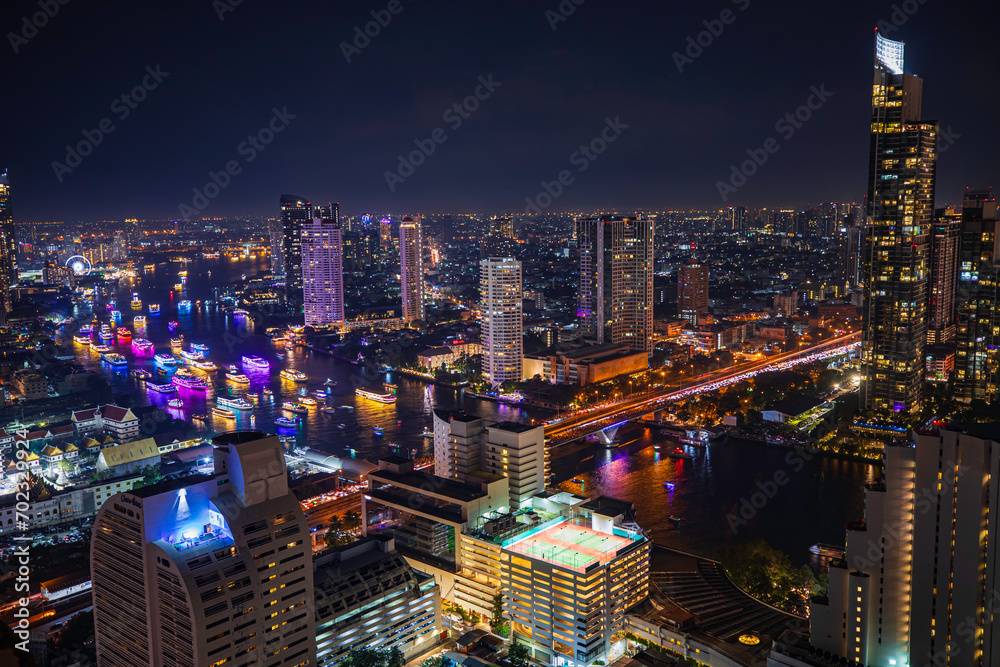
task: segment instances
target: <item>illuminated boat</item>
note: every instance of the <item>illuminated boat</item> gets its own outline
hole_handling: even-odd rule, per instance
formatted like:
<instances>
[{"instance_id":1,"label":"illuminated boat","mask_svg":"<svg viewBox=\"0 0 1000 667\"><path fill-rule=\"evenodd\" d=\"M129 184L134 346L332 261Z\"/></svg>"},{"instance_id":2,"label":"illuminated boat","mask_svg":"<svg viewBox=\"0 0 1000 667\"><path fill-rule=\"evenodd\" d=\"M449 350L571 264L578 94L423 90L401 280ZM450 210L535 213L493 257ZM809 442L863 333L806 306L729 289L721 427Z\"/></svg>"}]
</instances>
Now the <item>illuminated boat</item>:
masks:
<instances>
[{"instance_id":1,"label":"illuminated boat","mask_svg":"<svg viewBox=\"0 0 1000 667\"><path fill-rule=\"evenodd\" d=\"M678 447L673 450L669 452L667 452L666 456L676 459L693 459L693 456L683 451L681 448Z\"/></svg>"},{"instance_id":2,"label":"illuminated boat","mask_svg":"<svg viewBox=\"0 0 1000 667\"><path fill-rule=\"evenodd\" d=\"M307 397L301 397L297 400L300 404L312 407L317 405L318 403L315 398Z\"/></svg>"},{"instance_id":3,"label":"illuminated boat","mask_svg":"<svg viewBox=\"0 0 1000 667\"><path fill-rule=\"evenodd\" d=\"M137 310L142 308L142 302L137 293L133 293L131 302L130 304L132 309Z\"/></svg>"},{"instance_id":4,"label":"illuminated boat","mask_svg":"<svg viewBox=\"0 0 1000 667\"><path fill-rule=\"evenodd\" d=\"M171 355L164 353L154 355L154 361L157 365L164 366L177 366L177 359Z\"/></svg>"},{"instance_id":5,"label":"illuminated boat","mask_svg":"<svg viewBox=\"0 0 1000 667\"><path fill-rule=\"evenodd\" d=\"M239 384L250 384L250 378L244 374L238 372L229 371L226 375L227 381L233 382Z\"/></svg>"},{"instance_id":6,"label":"illuminated boat","mask_svg":"<svg viewBox=\"0 0 1000 667\"><path fill-rule=\"evenodd\" d=\"M189 300L183 300L178 303L178 308L180 312L185 312L190 310L192 306L192 302Z\"/></svg>"},{"instance_id":7,"label":"illuminated boat","mask_svg":"<svg viewBox=\"0 0 1000 667\"><path fill-rule=\"evenodd\" d=\"M124 327L119 327L117 330L118 339L122 342L130 342L132 336L132 332L128 329Z\"/></svg>"},{"instance_id":8,"label":"illuminated boat","mask_svg":"<svg viewBox=\"0 0 1000 667\"><path fill-rule=\"evenodd\" d=\"M241 309L237 309L233 311L233 313L234 317L239 316L245 316L249 314L247 310Z\"/></svg>"},{"instance_id":9,"label":"illuminated boat","mask_svg":"<svg viewBox=\"0 0 1000 667\"><path fill-rule=\"evenodd\" d=\"M274 420L275 425L281 427L290 428L294 428L298 426L298 421L284 417L279 417Z\"/></svg>"},{"instance_id":10,"label":"illuminated boat","mask_svg":"<svg viewBox=\"0 0 1000 667\"><path fill-rule=\"evenodd\" d=\"M207 344L191 343L190 348L193 353L200 354L202 358L207 357L209 353L209 348Z\"/></svg>"},{"instance_id":11,"label":"illuminated boat","mask_svg":"<svg viewBox=\"0 0 1000 667\"><path fill-rule=\"evenodd\" d=\"M130 371L130 375L135 378L141 380L145 380L153 377L152 372L146 369L142 368L137 368Z\"/></svg>"},{"instance_id":12,"label":"illuminated boat","mask_svg":"<svg viewBox=\"0 0 1000 667\"><path fill-rule=\"evenodd\" d=\"M266 387L262 389L262 392L263 396L268 397L272 396L272 389Z\"/></svg>"},{"instance_id":13,"label":"illuminated boat","mask_svg":"<svg viewBox=\"0 0 1000 667\"><path fill-rule=\"evenodd\" d=\"M112 310L111 314L112 318L116 323L120 323L122 320L122 315L121 311L117 310Z\"/></svg>"},{"instance_id":14,"label":"illuminated boat","mask_svg":"<svg viewBox=\"0 0 1000 667\"><path fill-rule=\"evenodd\" d=\"M112 351L112 347L110 345L102 344L96 345L91 345L91 349L96 352L101 353L107 353Z\"/></svg>"},{"instance_id":15,"label":"illuminated boat","mask_svg":"<svg viewBox=\"0 0 1000 667\"><path fill-rule=\"evenodd\" d=\"M240 410L253 410L253 404L241 397L234 398L222 397L218 397L216 401L218 405L229 408Z\"/></svg>"},{"instance_id":16,"label":"illuminated boat","mask_svg":"<svg viewBox=\"0 0 1000 667\"><path fill-rule=\"evenodd\" d=\"M285 369L280 372L281 377L294 382L307 382L307 376L303 373L299 371L289 369Z\"/></svg>"},{"instance_id":17,"label":"illuminated boat","mask_svg":"<svg viewBox=\"0 0 1000 667\"><path fill-rule=\"evenodd\" d=\"M172 378L172 383L177 386L198 390L206 390L208 386L205 380L195 375L186 369L179 369Z\"/></svg>"},{"instance_id":18,"label":"illuminated boat","mask_svg":"<svg viewBox=\"0 0 1000 667\"><path fill-rule=\"evenodd\" d=\"M186 350L182 350L178 353L185 361L198 361L202 358L198 354L190 352Z\"/></svg>"},{"instance_id":19,"label":"illuminated boat","mask_svg":"<svg viewBox=\"0 0 1000 667\"><path fill-rule=\"evenodd\" d=\"M320 411L326 414L335 415L337 411L337 409L336 408L328 407L323 407Z\"/></svg>"},{"instance_id":20,"label":"illuminated boat","mask_svg":"<svg viewBox=\"0 0 1000 667\"><path fill-rule=\"evenodd\" d=\"M149 314L152 316L160 316L160 308L159 304L151 303L149 306Z\"/></svg>"},{"instance_id":21,"label":"illuminated boat","mask_svg":"<svg viewBox=\"0 0 1000 667\"><path fill-rule=\"evenodd\" d=\"M103 361L116 368L122 368L127 367L128 363L125 357L116 353L106 353L102 355Z\"/></svg>"},{"instance_id":22,"label":"illuminated boat","mask_svg":"<svg viewBox=\"0 0 1000 667\"><path fill-rule=\"evenodd\" d=\"M92 341L90 337L85 335L74 335L74 341L82 345L90 345Z\"/></svg>"},{"instance_id":23,"label":"illuminated boat","mask_svg":"<svg viewBox=\"0 0 1000 667\"><path fill-rule=\"evenodd\" d=\"M93 332L93 326L89 325L82 325L79 330L80 334L90 336Z\"/></svg>"},{"instance_id":24,"label":"illuminated boat","mask_svg":"<svg viewBox=\"0 0 1000 667\"><path fill-rule=\"evenodd\" d=\"M168 324L168 331L171 332L175 332L179 325L180 324L176 321L169 321Z\"/></svg>"},{"instance_id":25,"label":"illuminated boat","mask_svg":"<svg viewBox=\"0 0 1000 667\"><path fill-rule=\"evenodd\" d=\"M168 401L168 406L172 408L183 408L184 406L183 402L180 398L176 398Z\"/></svg>"},{"instance_id":26,"label":"illuminated boat","mask_svg":"<svg viewBox=\"0 0 1000 667\"><path fill-rule=\"evenodd\" d=\"M393 403L396 401L396 397L389 393L380 393L367 390L361 388L357 388L355 393L358 396L374 401L382 403Z\"/></svg>"},{"instance_id":27,"label":"illuminated boat","mask_svg":"<svg viewBox=\"0 0 1000 667\"><path fill-rule=\"evenodd\" d=\"M381 436L384 435L384 430L382 427L376 426L372 428L373 432L373 435L377 436Z\"/></svg>"},{"instance_id":28,"label":"illuminated boat","mask_svg":"<svg viewBox=\"0 0 1000 667\"><path fill-rule=\"evenodd\" d=\"M147 382L145 386L149 390L157 393L168 394L173 394L176 390L173 385L168 383L164 384Z\"/></svg>"},{"instance_id":29,"label":"illuminated boat","mask_svg":"<svg viewBox=\"0 0 1000 667\"><path fill-rule=\"evenodd\" d=\"M182 339L180 338L172 338L171 337L170 342L171 347L181 347L183 343Z\"/></svg>"},{"instance_id":30,"label":"illuminated boat","mask_svg":"<svg viewBox=\"0 0 1000 667\"><path fill-rule=\"evenodd\" d=\"M139 326L144 326L146 323L146 317L142 315L133 317L133 321L134 325Z\"/></svg>"},{"instance_id":31,"label":"illuminated boat","mask_svg":"<svg viewBox=\"0 0 1000 667\"><path fill-rule=\"evenodd\" d=\"M226 419L235 420L236 416L234 412L225 408L213 407L211 413L212 411L213 416Z\"/></svg>"},{"instance_id":32,"label":"illuminated boat","mask_svg":"<svg viewBox=\"0 0 1000 667\"><path fill-rule=\"evenodd\" d=\"M282 406L283 409L297 414L305 414L309 412L306 407L297 403L289 401L285 401Z\"/></svg>"},{"instance_id":33,"label":"illuminated boat","mask_svg":"<svg viewBox=\"0 0 1000 667\"><path fill-rule=\"evenodd\" d=\"M153 354L154 350L153 343L147 339L143 338L133 338L131 344L132 352L138 356L148 356Z\"/></svg>"},{"instance_id":34,"label":"illuminated boat","mask_svg":"<svg viewBox=\"0 0 1000 667\"><path fill-rule=\"evenodd\" d=\"M174 286L174 290L177 291L181 291L183 288L183 284L181 283L175 283Z\"/></svg>"},{"instance_id":35,"label":"illuminated boat","mask_svg":"<svg viewBox=\"0 0 1000 667\"><path fill-rule=\"evenodd\" d=\"M218 369L217 365L214 362L206 360L194 360L188 359L187 364L191 367L203 371L214 371Z\"/></svg>"},{"instance_id":36,"label":"illuminated boat","mask_svg":"<svg viewBox=\"0 0 1000 667\"><path fill-rule=\"evenodd\" d=\"M254 355L247 355L242 357L242 363L244 367L260 370L269 370L270 366L269 362L261 357Z\"/></svg>"}]
</instances>

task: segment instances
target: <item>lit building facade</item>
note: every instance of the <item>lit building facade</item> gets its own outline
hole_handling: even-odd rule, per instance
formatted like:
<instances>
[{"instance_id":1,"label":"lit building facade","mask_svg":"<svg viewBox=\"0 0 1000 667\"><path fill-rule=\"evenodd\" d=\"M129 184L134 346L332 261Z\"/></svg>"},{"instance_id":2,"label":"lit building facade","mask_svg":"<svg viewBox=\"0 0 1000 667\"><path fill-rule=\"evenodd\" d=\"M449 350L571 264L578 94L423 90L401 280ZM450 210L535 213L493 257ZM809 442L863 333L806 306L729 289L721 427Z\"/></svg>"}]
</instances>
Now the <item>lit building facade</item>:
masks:
<instances>
[{"instance_id":1,"label":"lit building facade","mask_svg":"<svg viewBox=\"0 0 1000 667\"><path fill-rule=\"evenodd\" d=\"M958 260L962 223L960 217L940 216L932 226L932 242L929 305L929 321L927 333L927 345L933 345L954 342L956 333L956 291L958 275Z\"/></svg>"},{"instance_id":2,"label":"lit building facade","mask_svg":"<svg viewBox=\"0 0 1000 667\"><path fill-rule=\"evenodd\" d=\"M325 552L314 560L317 661L323 667L335 665L341 662L353 651L361 649L383 650L397 647L407 660L433 644L441 630L441 604L440 589L432 576L414 570L395 549L393 539L386 537L361 539L351 544Z\"/></svg>"},{"instance_id":3,"label":"lit building facade","mask_svg":"<svg viewBox=\"0 0 1000 667\"><path fill-rule=\"evenodd\" d=\"M299 303L302 301L302 268L301 231L304 224L313 218L312 205L307 199L294 195L282 195L280 199L282 244L281 257L284 269L286 296L288 300Z\"/></svg>"},{"instance_id":4,"label":"lit building facade","mask_svg":"<svg viewBox=\"0 0 1000 667\"><path fill-rule=\"evenodd\" d=\"M218 435L213 439L214 474L173 479L115 495L106 500L95 518L91 550L97 665L111 667L147 667L151 665L202 665L249 664L302 667L316 664L313 609L313 573L308 527L300 504L289 491L283 450L278 438L251 430Z\"/></svg>"},{"instance_id":5,"label":"lit building facade","mask_svg":"<svg viewBox=\"0 0 1000 667\"><path fill-rule=\"evenodd\" d=\"M927 336L931 235L934 200L938 128L936 122L921 121L922 78L903 72L903 44L876 35L868 180L862 349L862 408L884 414L918 412L923 402L924 346Z\"/></svg>"},{"instance_id":6,"label":"lit building facade","mask_svg":"<svg viewBox=\"0 0 1000 667\"><path fill-rule=\"evenodd\" d=\"M283 250L284 240L282 222L282 218L273 218L268 221L268 229L271 258L271 270L273 276L283 276L285 271Z\"/></svg>"},{"instance_id":7,"label":"lit building facade","mask_svg":"<svg viewBox=\"0 0 1000 667\"><path fill-rule=\"evenodd\" d=\"M967 191L964 197L962 213L962 239L958 271L957 324L955 368L955 393L957 399L967 402L978 399L990 402L997 399L1000 358L1000 316L997 312L1000 283L1000 235L998 231L997 205L992 190Z\"/></svg>"},{"instance_id":8,"label":"lit building facade","mask_svg":"<svg viewBox=\"0 0 1000 667\"><path fill-rule=\"evenodd\" d=\"M678 267L678 317L689 320L692 325L697 325L704 322L705 316L709 311L709 269L706 264L691 262Z\"/></svg>"},{"instance_id":9,"label":"lit building facade","mask_svg":"<svg viewBox=\"0 0 1000 667\"><path fill-rule=\"evenodd\" d=\"M433 424L434 474L439 477L455 479L464 479L467 474L481 469L482 449L486 434L486 420L460 411L450 411L436 408L433 412Z\"/></svg>"},{"instance_id":10,"label":"lit building facade","mask_svg":"<svg viewBox=\"0 0 1000 667\"><path fill-rule=\"evenodd\" d=\"M1000 468L1000 430L995 423L914 432L916 442L885 446L885 478L867 486L865 519L847 526L846 556L830 564L828 596L812 600L810 612L810 642L814 648L862 665L891 666L945 664L960 667L1000 664L1000 619L995 619L998 575L996 512L991 510L1000 504L1000 489L990 481ZM810 661L782 661L776 664L828 664Z\"/></svg>"},{"instance_id":11,"label":"lit building facade","mask_svg":"<svg viewBox=\"0 0 1000 667\"><path fill-rule=\"evenodd\" d=\"M482 359L482 370L484 378L495 388L507 381L519 382L523 376L523 339L521 262L510 258L491 257L480 262L480 304Z\"/></svg>"},{"instance_id":12,"label":"lit building facade","mask_svg":"<svg viewBox=\"0 0 1000 667\"><path fill-rule=\"evenodd\" d=\"M400 271L402 303L402 316L407 325L415 321L424 321L425 315L422 227L419 217L415 219L407 216L400 222L399 233Z\"/></svg>"},{"instance_id":13,"label":"lit building facade","mask_svg":"<svg viewBox=\"0 0 1000 667\"><path fill-rule=\"evenodd\" d=\"M654 219L649 216L602 215L596 218L585 218L577 221L577 237L579 249L580 273L578 308L577 315L584 338L600 343L628 343L633 349L649 352L652 347L653 319L653 259Z\"/></svg>"},{"instance_id":14,"label":"lit building facade","mask_svg":"<svg viewBox=\"0 0 1000 667\"><path fill-rule=\"evenodd\" d=\"M601 661L609 665L624 652L624 641L619 637L626 625L625 611L645 599L648 593L649 561L649 540L636 531L617 524L615 519L599 512L574 512L539 524L504 541L501 554L501 573L505 614L510 618L512 635L529 646L533 658L542 664L581 667Z\"/></svg>"},{"instance_id":15,"label":"lit building facade","mask_svg":"<svg viewBox=\"0 0 1000 667\"><path fill-rule=\"evenodd\" d=\"M301 232L304 320L306 325L344 327L346 322L344 306L342 232L339 222L335 219L315 218L303 225Z\"/></svg>"},{"instance_id":16,"label":"lit building facade","mask_svg":"<svg viewBox=\"0 0 1000 667\"><path fill-rule=\"evenodd\" d=\"M482 470L508 478L509 482L509 506L514 510L530 505L530 498L544 491L549 474L549 460L544 440L544 425L533 426L512 422L501 422L486 426L487 432L482 454Z\"/></svg>"},{"instance_id":17,"label":"lit building facade","mask_svg":"<svg viewBox=\"0 0 1000 667\"><path fill-rule=\"evenodd\" d=\"M17 267L16 260L17 246L13 219L11 189L6 169L0 176L0 325L6 324L8 314L12 309L11 285L17 282Z\"/></svg>"}]
</instances>

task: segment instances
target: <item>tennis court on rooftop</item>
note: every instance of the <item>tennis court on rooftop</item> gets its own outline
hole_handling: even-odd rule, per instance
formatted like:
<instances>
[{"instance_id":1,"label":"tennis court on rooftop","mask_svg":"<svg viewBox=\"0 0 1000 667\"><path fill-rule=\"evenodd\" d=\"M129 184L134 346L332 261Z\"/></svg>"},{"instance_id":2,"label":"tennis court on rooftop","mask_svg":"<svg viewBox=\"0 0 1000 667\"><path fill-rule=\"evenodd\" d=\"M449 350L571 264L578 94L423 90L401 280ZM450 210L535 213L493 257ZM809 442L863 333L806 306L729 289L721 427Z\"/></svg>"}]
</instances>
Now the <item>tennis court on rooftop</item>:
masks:
<instances>
[{"instance_id":1,"label":"tennis court on rooftop","mask_svg":"<svg viewBox=\"0 0 1000 667\"><path fill-rule=\"evenodd\" d=\"M530 533L524 538L515 542L507 547L510 551L582 572L595 561L606 562L614 557L620 549L632 543L629 538L603 533L586 527L563 522L536 533Z\"/></svg>"}]
</instances>

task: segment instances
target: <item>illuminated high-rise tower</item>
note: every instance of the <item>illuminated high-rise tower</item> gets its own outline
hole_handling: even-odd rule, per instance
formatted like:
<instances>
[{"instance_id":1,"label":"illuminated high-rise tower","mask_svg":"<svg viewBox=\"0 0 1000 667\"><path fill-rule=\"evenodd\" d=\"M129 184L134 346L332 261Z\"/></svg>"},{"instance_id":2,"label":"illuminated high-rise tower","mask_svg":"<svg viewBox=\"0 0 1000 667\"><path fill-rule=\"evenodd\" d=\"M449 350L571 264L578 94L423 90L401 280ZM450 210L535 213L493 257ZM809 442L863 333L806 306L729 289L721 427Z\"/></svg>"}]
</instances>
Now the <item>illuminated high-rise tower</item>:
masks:
<instances>
[{"instance_id":1,"label":"illuminated high-rise tower","mask_svg":"<svg viewBox=\"0 0 1000 667\"><path fill-rule=\"evenodd\" d=\"M633 350L650 351L652 343L653 297L653 255L654 221L651 216L602 215L596 218L584 218L577 221L580 263L578 317L584 337L603 343L629 343Z\"/></svg>"},{"instance_id":2,"label":"illuminated high-rise tower","mask_svg":"<svg viewBox=\"0 0 1000 667\"><path fill-rule=\"evenodd\" d=\"M997 312L1000 283L1000 233L996 199L991 190L969 190L965 193L962 210L962 236L958 270L957 325L955 372L955 391L957 399L967 402L978 399L990 402L998 398L998 376L1000 372L1000 316Z\"/></svg>"},{"instance_id":3,"label":"illuminated high-rise tower","mask_svg":"<svg viewBox=\"0 0 1000 667\"><path fill-rule=\"evenodd\" d=\"M280 199L282 240L282 258L283 262L286 288L286 298L290 301L301 304L302 298L302 267L301 244L301 230L304 223L312 219L313 215L311 203L303 198L295 195L282 195Z\"/></svg>"},{"instance_id":4,"label":"illuminated high-rise tower","mask_svg":"<svg viewBox=\"0 0 1000 667\"><path fill-rule=\"evenodd\" d=\"M962 227L960 216L944 214L937 217L932 226L931 241L931 263L929 297L929 321L926 344L930 345L954 342L956 331L955 311L956 299L957 266Z\"/></svg>"},{"instance_id":5,"label":"illuminated high-rise tower","mask_svg":"<svg viewBox=\"0 0 1000 667\"><path fill-rule=\"evenodd\" d=\"M283 244L283 235L282 220L279 218L273 218L268 221L268 228L271 258L271 270L273 276L284 276Z\"/></svg>"},{"instance_id":6,"label":"illuminated high-rise tower","mask_svg":"<svg viewBox=\"0 0 1000 667\"><path fill-rule=\"evenodd\" d=\"M402 317L407 324L419 320L425 320L422 230L420 220L407 216L402 219L399 228L400 269L401 283L402 305Z\"/></svg>"},{"instance_id":7,"label":"illuminated high-rise tower","mask_svg":"<svg viewBox=\"0 0 1000 667\"><path fill-rule=\"evenodd\" d=\"M306 325L343 327L345 323L343 281L343 255L340 222L334 218L315 218L303 224L301 232L304 320Z\"/></svg>"},{"instance_id":8,"label":"illuminated high-rise tower","mask_svg":"<svg viewBox=\"0 0 1000 667\"><path fill-rule=\"evenodd\" d=\"M876 35L867 202L862 353L862 408L880 413L913 413L921 408L924 376L924 353L928 316L930 235L933 214L936 161L937 122L921 120L922 78L903 72L903 44Z\"/></svg>"},{"instance_id":9,"label":"illuminated high-rise tower","mask_svg":"<svg viewBox=\"0 0 1000 667\"><path fill-rule=\"evenodd\" d=\"M678 317L689 320L692 325L702 324L709 311L709 269L707 265L696 261L692 261L678 268Z\"/></svg>"},{"instance_id":10,"label":"illuminated high-rise tower","mask_svg":"<svg viewBox=\"0 0 1000 667\"><path fill-rule=\"evenodd\" d=\"M214 474L196 474L117 494L107 499L95 517L91 547L92 591L98 667L148 667L152 665L246 665L302 667L316 665L313 576L309 528L300 504L289 490L283 447L278 437L255 431L234 431L213 437Z\"/></svg>"},{"instance_id":11,"label":"illuminated high-rise tower","mask_svg":"<svg viewBox=\"0 0 1000 667\"><path fill-rule=\"evenodd\" d=\"M17 281L16 250L15 234L11 204L10 186L7 173L5 170L0 176L0 325L6 324L7 316L12 307L10 286Z\"/></svg>"},{"instance_id":12,"label":"illuminated high-rise tower","mask_svg":"<svg viewBox=\"0 0 1000 667\"><path fill-rule=\"evenodd\" d=\"M507 381L519 382L522 378L523 358L522 305L523 301L521 263L513 258L491 257L480 262L480 296L482 359L483 378L495 388Z\"/></svg>"}]
</instances>

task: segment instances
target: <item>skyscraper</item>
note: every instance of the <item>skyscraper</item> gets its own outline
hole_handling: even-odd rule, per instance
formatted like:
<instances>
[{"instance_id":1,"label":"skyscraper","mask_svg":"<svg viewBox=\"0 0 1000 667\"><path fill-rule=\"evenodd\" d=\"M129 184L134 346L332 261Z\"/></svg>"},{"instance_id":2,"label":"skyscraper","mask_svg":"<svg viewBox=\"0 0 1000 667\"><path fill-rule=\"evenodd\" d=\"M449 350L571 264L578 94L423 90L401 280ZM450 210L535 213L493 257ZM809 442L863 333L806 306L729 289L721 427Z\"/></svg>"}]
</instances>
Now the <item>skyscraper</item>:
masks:
<instances>
[{"instance_id":1,"label":"skyscraper","mask_svg":"<svg viewBox=\"0 0 1000 667\"><path fill-rule=\"evenodd\" d=\"M997 399L1000 334L1000 316L997 312L1000 283L1000 232L996 201L990 189L965 192L962 210L962 235L958 277L956 354L955 363L955 391L957 399L967 402L977 399L991 401Z\"/></svg>"},{"instance_id":2,"label":"skyscraper","mask_svg":"<svg viewBox=\"0 0 1000 667\"><path fill-rule=\"evenodd\" d=\"M709 266L693 261L678 268L678 317L689 321L696 326L709 312L708 290L709 276Z\"/></svg>"},{"instance_id":3,"label":"skyscraper","mask_svg":"<svg viewBox=\"0 0 1000 667\"><path fill-rule=\"evenodd\" d=\"M840 229L839 242L840 260L839 264L841 281L853 288L857 287L861 281L860 273L863 242L863 228L855 223L846 225Z\"/></svg>"},{"instance_id":4,"label":"skyscraper","mask_svg":"<svg viewBox=\"0 0 1000 667\"><path fill-rule=\"evenodd\" d=\"M254 431L237 431L213 437L214 474L171 479L110 497L95 517L91 549L91 561L97 661L101 667L147 667L151 665L204 665L243 664L303 666L316 664L312 560L308 526L299 502L289 491L283 448L277 437Z\"/></svg>"},{"instance_id":5,"label":"skyscraper","mask_svg":"<svg viewBox=\"0 0 1000 667\"><path fill-rule=\"evenodd\" d=\"M1000 431L994 423L915 431L915 442L899 442L886 446L882 478L866 486L865 517L847 525L845 557L831 561L827 595L812 598L810 609L810 644L817 650L815 662L774 662L778 664L851 664L887 666L924 665L980 666L1000 664L1000 625L995 615L997 578L1000 573L993 508L1000 502L997 485L989 481L1000 463ZM829 652L850 662L843 663L822 653Z\"/></svg>"},{"instance_id":6,"label":"skyscraper","mask_svg":"<svg viewBox=\"0 0 1000 667\"><path fill-rule=\"evenodd\" d=\"M927 334L927 344L931 345L954 342L956 330L955 316L956 292L958 272L958 256L961 237L961 216L942 215L932 225L930 286L929 295L929 324Z\"/></svg>"},{"instance_id":7,"label":"skyscraper","mask_svg":"<svg viewBox=\"0 0 1000 667\"><path fill-rule=\"evenodd\" d=\"M522 303L523 298L520 262L511 258L501 258L491 257L480 262L480 304L481 322L482 368L484 378L494 389L506 381L521 381L523 368Z\"/></svg>"},{"instance_id":8,"label":"skyscraper","mask_svg":"<svg viewBox=\"0 0 1000 667\"><path fill-rule=\"evenodd\" d=\"M914 413L922 403L928 304L930 235L933 212L936 162L937 122L921 121L922 79L903 71L903 44L876 35L867 205L862 352L862 408L881 413Z\"/></svg>"},{"instance_id":9,"label":"skyscraper","mask_svg":"<svg viewBox=\"0 0 1000 667\"><path fill-rule=\"evenodd\" d=\"M302 274L301 233L302 225L313 217L312 206L310 202L301 197L294 195L282 195L280 199L282 242L282 258L284 269L286 292L286 298L293 303L302 303Z\"/></svg>"},{"instance_id":10,"label":"skyscraper","mask_svg":"<svg viewBox=\"0 0 1000 667\"><path fill-rule=\"evenodd\" d=\"M12 210L11 191L6 169L0 176L0 325L6 324L7 314L12 310L12 304L10 286L17 281L16 251L15 234Z\"/></svg>"},{"instance_id":11,"label":"skyscraper","mask_svg":"<svg viewBox=\"0 0 1000 667\"><path fill-rule=\"evenodd\" d=\"M399 228L400 271L401 281L402 309L403 320L408 324L425 319L423 253L422 228L418 216L417 220L408 216L402 219Z\"/></svg>"},{"instance_id":12,"label":"skyscraper","mask_svg":"<svg viewBox=\"0 0 1000 667\"><path fill-rule=\"evenodd\" d=\"M336 218L314 218L301 226L304 320L306 325L344 327L345 321L343 278L343 254L340 224Z\"/></svg>"},{"instance_id":13,"label":"skyscraper","mask_svg":"<svg viewBox=\"0 0 1000 667\"><path fill-rule=\"evenodd\" d=\"M577 314L584 337L603 343L628 343L633 350L650 351L652 344L653 294L653 257L654 219L649 216L603 215L597 218L584 218L577 221L580 269L579 297Z\"/></svg>"}]
</instances>

